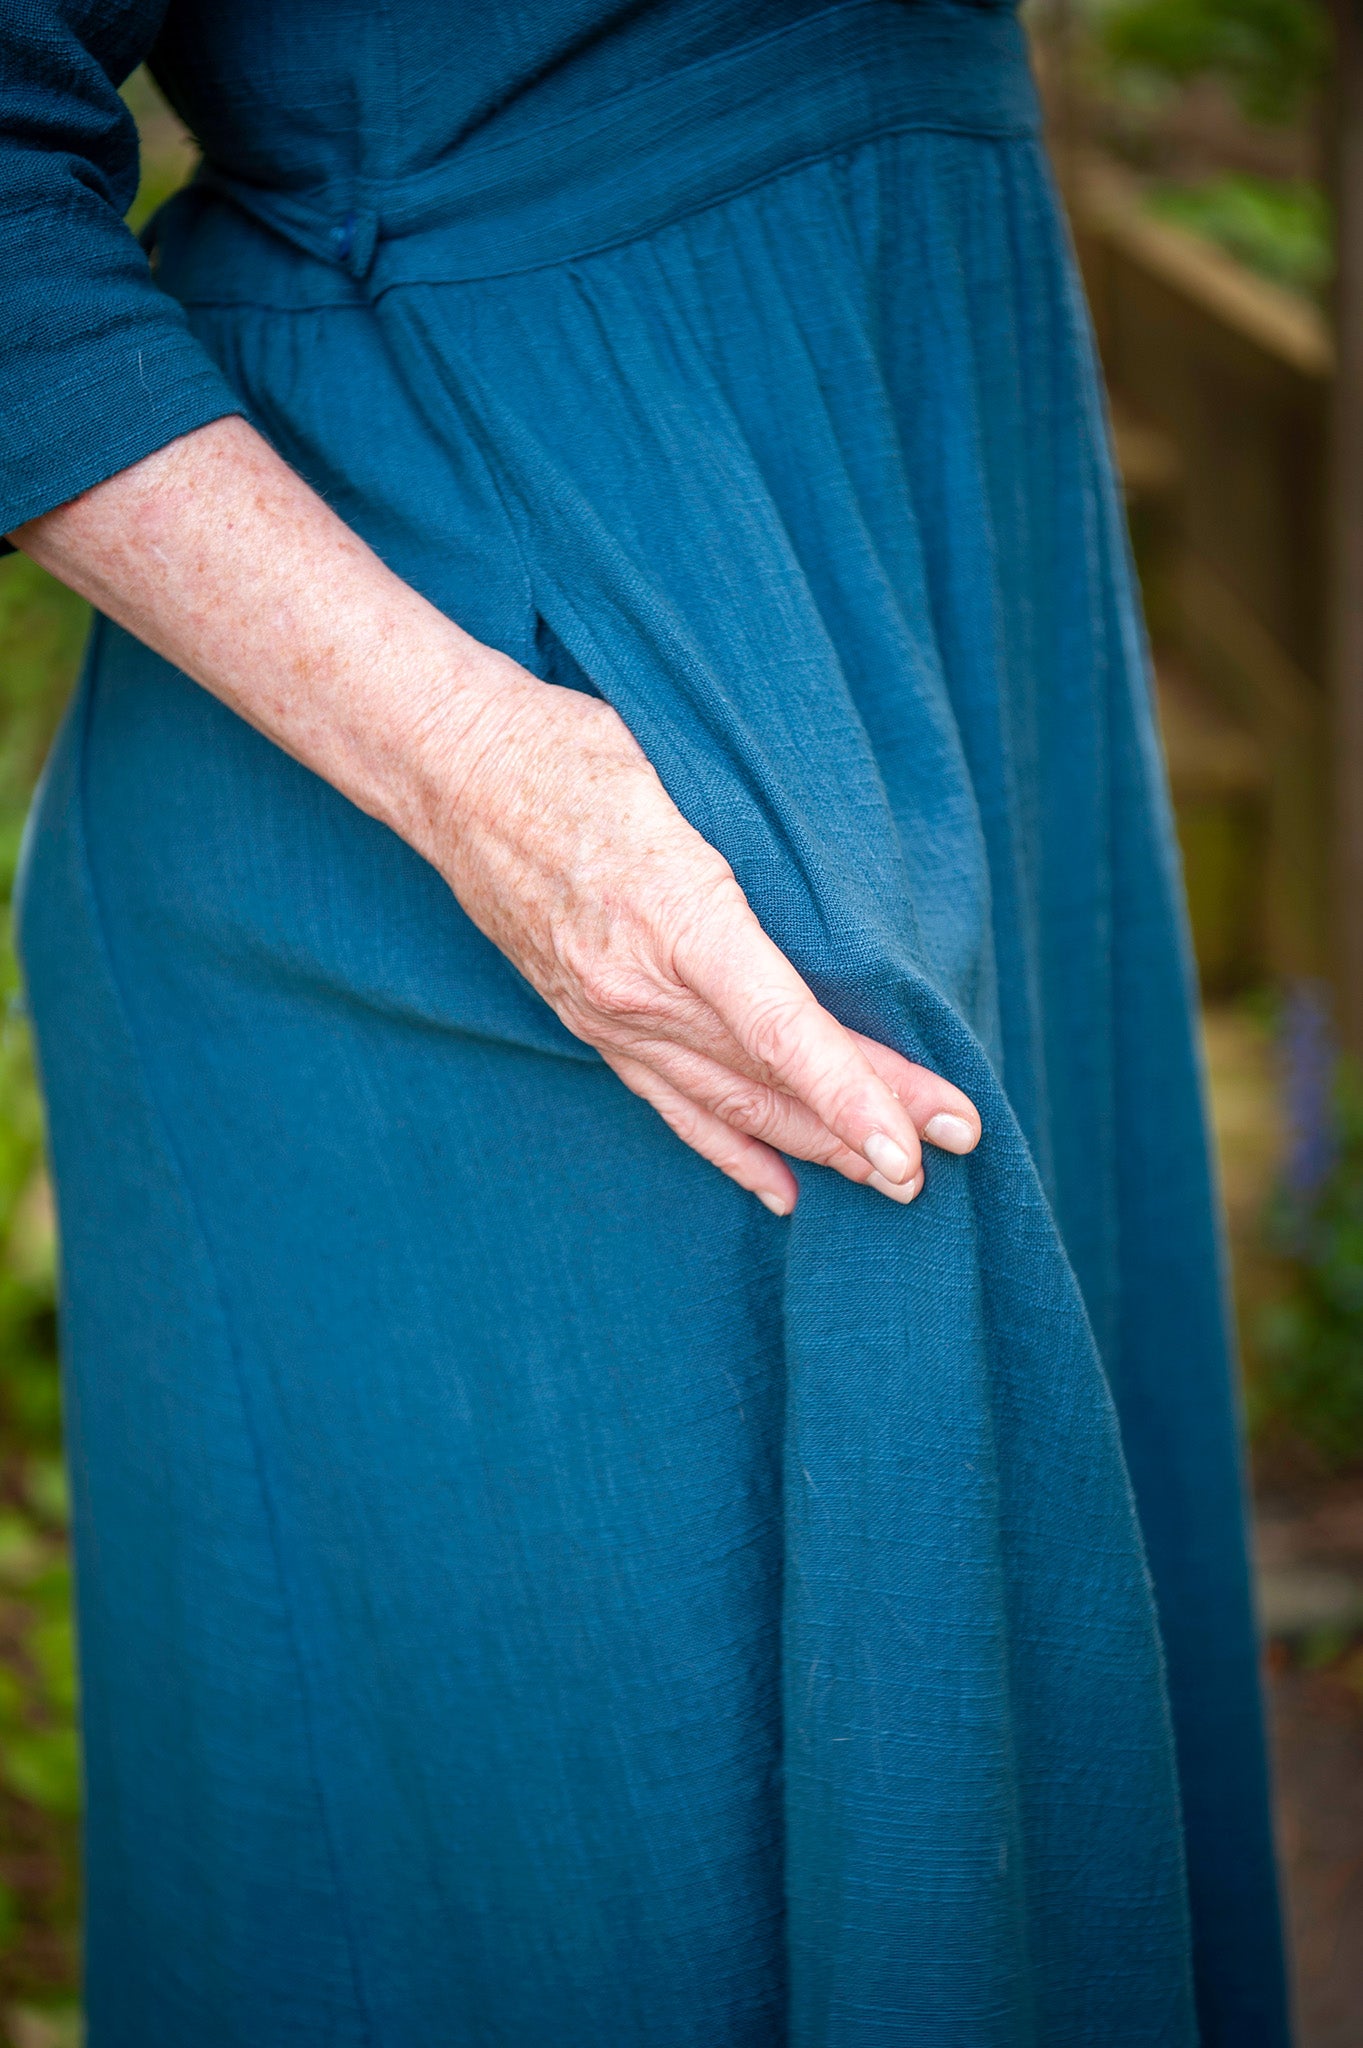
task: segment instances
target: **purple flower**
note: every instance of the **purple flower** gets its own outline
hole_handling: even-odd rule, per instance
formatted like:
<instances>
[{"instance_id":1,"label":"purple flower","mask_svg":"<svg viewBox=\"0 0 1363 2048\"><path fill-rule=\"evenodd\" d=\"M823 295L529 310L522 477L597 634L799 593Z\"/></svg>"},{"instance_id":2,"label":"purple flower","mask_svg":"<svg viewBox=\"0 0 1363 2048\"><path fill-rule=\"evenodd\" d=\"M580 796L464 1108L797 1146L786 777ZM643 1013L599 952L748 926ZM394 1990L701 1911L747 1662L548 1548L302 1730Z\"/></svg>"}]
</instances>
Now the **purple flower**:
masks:
<instances>
[{"instance_id":1,"label":"purple flower","mask_svg":"<svg viewBox=\"0 0 1363 2048\"><path fill-rule=\"evenodd\" d=\"M1333 1107L1338 1054L1328 984L1317 980L1298 977L1288 985L1282 1012L1281 1038L1288 1144L1284 1173L1287 1189L1297 1203L1308 1208L1330 1173L1338 1151L1338 1131Z\"/></svg>"}]
</instances>

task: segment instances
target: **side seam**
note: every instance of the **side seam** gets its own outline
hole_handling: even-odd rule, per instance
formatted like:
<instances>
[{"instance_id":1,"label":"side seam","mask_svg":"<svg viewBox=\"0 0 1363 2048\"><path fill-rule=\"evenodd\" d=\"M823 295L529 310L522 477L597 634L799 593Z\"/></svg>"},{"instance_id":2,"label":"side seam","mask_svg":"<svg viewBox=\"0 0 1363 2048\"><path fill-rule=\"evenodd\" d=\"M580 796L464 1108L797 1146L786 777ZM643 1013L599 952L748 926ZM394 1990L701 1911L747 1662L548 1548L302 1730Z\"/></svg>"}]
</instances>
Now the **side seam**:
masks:
<instances>
[{"instance_id":1,"label":"side seam","mask_svg":"<svg viewBox=\"0 0 1363 2048\"><path fill-rule=\"evenodd\" d=\"M86 660L83 700L75 707L73 824L80 878L88 900L92 937L106 968L111 996L127 1032L151 1118L160 1134L167 1162L180 1185L212 1281L213 1301L236 1382L246 1436L251 1448L284 1615L284 1624L299 1684L303 1738L311 1772L326 1856L350 1969L352 1993L366 2043L380 2048L363 1982L354 1921L319 1767L309 1682L294 1619L275 1503L267 1477L260 1435L252 1409L220 1270L192 1183L150 1080L150 1072L116 966L89 852L86 788L89 735L101 645L108 623L96 613Z\"/></svg>"}]
</instances>

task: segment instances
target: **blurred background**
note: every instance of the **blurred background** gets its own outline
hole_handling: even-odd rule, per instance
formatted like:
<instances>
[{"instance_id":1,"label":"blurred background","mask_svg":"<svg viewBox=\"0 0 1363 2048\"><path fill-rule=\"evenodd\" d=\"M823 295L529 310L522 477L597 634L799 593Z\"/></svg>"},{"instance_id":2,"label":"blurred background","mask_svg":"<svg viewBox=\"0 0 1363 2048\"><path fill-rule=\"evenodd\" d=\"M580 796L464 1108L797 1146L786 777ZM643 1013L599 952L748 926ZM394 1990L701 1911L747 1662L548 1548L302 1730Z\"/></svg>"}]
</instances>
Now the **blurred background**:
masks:
<instances>
[{"instance_id":1,"label":"blurred background","mask_svg":"<svg viewBox=\"0 0 1363 2048\"><path fill-rule=\"evenodd\" d=\"M1057 163L1111 392L1114 439L1145 598L1201 981L1209 1078L1229 1221L1253 1468L1256 1549L1301 2048L1363 2048L1363 155L1363 60L1344 0L1335 27L1321 0L1029 0L1027 12ZM87 615L79 602L18 555L0 563L0 1791L0 2040L15 2048L76 2048L79 1774L55 1339L54 1230L31 1057L9 937L9 902L26 805L78 667ZM143 73L126 88L142 134L144 176L132 219L138 226L193 169L194 149Z\"/></svg>"}]
</instances>

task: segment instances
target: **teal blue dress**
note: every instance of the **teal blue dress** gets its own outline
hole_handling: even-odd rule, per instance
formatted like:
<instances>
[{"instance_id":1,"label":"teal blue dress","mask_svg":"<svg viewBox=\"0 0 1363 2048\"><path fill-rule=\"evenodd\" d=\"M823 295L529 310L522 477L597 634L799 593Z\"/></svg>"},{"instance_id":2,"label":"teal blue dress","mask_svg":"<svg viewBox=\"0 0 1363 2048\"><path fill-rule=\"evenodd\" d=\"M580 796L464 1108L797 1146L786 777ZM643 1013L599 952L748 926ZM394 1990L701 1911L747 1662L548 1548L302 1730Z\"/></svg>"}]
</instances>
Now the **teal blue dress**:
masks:
<instances>
[{"instance_id":1,"label":"teal blue dress","mask_svg":"<svg viewBox=\"0 0 1363 2048\"><path fill-rule=\"evenodd\" d=\"M907 1210L807 1166L794 1219L781 1222L681 1145L539 1001L412 851L122 631L102 622L30 827L21 927L60 1197L65 1364L85 1694L90 2048L1282 2048L1286 2033L1234 1406L1177 873L1141 636L1086 320L1046 169L1023 41L1008 9L938 0L532 0L490 8L433 0L5 0L0 7L0 507L5 531L214 416L243 411L401 575L485 642L619 708L688 818L729 857L767 929L837 1015L968 1089L986 1133L969 1161L932 1155L926 1193ZM113 86L144 53L205 146L205 170L139 248L121 227L136 149Z\"/></svg>"}]
</instances>

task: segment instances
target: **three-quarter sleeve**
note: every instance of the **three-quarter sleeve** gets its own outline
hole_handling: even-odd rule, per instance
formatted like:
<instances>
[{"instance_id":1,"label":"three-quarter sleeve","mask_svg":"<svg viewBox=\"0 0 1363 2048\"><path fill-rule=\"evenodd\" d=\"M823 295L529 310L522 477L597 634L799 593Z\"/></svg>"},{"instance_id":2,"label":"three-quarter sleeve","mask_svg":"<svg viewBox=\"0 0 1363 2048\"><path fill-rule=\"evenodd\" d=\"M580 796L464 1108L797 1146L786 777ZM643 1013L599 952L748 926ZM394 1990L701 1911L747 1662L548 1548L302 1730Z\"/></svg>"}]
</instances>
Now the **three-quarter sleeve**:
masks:
<instances>
[{"instance_id":1,"label":"three-quarter sleeve","mask_svg":"<svg viewBox=\"0 0 1363 2048\"><path fill-rule=\"evenodd\" d=\"M0 0L0 534L65 501L199 425L244 409L215 363L189 331L183 311L155 282L145 254L123 220L139 178L136 127L117 89L154 43L166 0Z\"/></svg>"}]
</instances>

